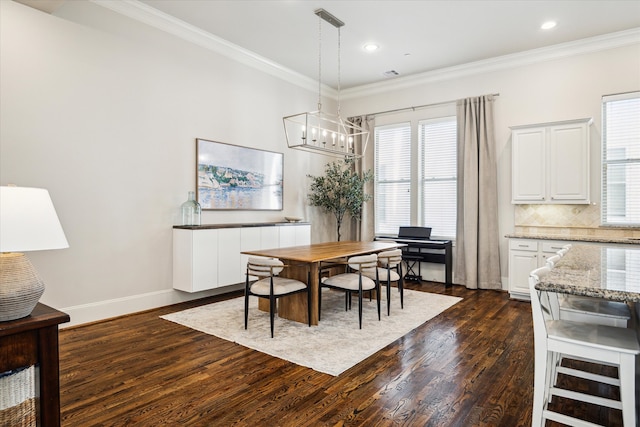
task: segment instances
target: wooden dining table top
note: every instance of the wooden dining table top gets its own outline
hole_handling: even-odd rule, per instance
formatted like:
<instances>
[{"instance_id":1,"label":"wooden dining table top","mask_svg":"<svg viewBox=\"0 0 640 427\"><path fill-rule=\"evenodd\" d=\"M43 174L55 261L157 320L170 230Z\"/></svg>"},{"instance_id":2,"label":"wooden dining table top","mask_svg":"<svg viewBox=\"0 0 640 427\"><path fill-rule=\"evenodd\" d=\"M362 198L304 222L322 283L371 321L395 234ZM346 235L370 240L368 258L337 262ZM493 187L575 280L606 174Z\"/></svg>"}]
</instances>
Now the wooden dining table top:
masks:
<instances>
[{"instance_id":1,"label":"wooden dining table top","mask_svg":"<svg viewBox=\"0 0 640 427\"><path fill-rule=\"evenodd\" d=\"M390 250L403 246L404 245L393 242L369 241L339 241L337 242L330 242L318 243L307 245L268 249L242 251L243 254L272 257L308 263L314 263L344 257L348 257Z\"/></svg>"}]
</instances>

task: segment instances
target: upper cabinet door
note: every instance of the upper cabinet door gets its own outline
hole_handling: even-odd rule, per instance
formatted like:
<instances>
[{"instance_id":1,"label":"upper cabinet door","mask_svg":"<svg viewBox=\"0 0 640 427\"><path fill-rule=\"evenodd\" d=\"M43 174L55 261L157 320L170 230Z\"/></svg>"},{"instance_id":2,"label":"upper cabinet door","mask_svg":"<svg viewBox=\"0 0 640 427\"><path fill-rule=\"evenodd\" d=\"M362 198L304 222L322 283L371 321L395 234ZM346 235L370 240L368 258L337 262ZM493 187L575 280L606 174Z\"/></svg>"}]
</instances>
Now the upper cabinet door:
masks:
<instances>
[{"instance_id":1,"label":"upper cabinet door","mask_svg":"<svg viewBox=\"0 0 640 427\"><path fill-rule=\"evenodd\" d=\"M531 128L514 130L512 134L512 203L544 203L546 196L546 163L545 149L546 141L546 128L542 127L533 127Z\"/></svg>"},{"instance_id":2,"label":"upper cabinet door","mask_svg":"<svg viewBox=\"0 0 640 427\"><path fill-rule=\"evenodd\" d=\"M590 204L590 148L589 127L592 119L581 119L571 121L512 127L512 204Z\"/></svg>"},{"instance_id":3,"label":"upper cabinet door","mask_svg":"<svg viewBox=\"0 0 640 427\"><path fill-rule=\"evenodd\" d=\"M573 203L589 203L590 173L590 156L589 129L587 123L577 123L550 127L549 132L549 197L552 202Z\"/></svg>"}]
</instances>

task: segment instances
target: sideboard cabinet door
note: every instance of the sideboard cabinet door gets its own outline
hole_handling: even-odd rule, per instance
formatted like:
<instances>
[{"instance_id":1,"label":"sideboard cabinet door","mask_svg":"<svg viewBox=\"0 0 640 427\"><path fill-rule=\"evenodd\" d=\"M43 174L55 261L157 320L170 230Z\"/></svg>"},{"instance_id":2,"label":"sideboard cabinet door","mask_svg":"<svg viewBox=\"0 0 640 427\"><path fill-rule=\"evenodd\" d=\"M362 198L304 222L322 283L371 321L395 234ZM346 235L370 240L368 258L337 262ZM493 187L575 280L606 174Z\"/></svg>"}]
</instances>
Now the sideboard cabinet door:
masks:
<instances>
[{"instance_id":1,"label":"sideboard cabinet door","mask_svg":"<svg viewBox=\"0 0 640 427\"><path fill-rule=\"evenodd\" d=\"M196 292L217 287L218 283L218 230L199 230L195 232L191 230L173 229L173 288L189 292Z\"/></svg>"}]
</instances>

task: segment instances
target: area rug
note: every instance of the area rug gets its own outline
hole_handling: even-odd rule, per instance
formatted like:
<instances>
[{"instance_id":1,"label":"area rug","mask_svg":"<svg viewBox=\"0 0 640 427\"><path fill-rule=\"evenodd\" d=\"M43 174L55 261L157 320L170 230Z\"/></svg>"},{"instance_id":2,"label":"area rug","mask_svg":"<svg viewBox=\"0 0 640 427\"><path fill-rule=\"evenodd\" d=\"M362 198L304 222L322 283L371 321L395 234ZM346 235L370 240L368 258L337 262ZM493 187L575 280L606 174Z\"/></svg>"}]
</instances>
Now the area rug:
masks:
<instances>
[{"instance_id":1,"label":"area rug","mask_svg":"<svg viewBox=\"0 0 640 427\"><path fill-rule=\"evenodd\" d=\"M376 301L367 299L363 303L363 329L358 329L358 301L354 296L351 311L345 311L343 292L323 291L321 320L316 327L276 317L274 338L270 337L269 314L257 309L257 297L250 297L248 330L244 330L244 296L161 316L162 318L191 328L321 372L336 376L363 360L460 301L458 297L408 290L404 290L404 309L400 309L399 293L396 288L392 288L391 316L386 315L386 290L382 290L381 313L381 322L377 317Z\"/></svg>"}]
</instances>

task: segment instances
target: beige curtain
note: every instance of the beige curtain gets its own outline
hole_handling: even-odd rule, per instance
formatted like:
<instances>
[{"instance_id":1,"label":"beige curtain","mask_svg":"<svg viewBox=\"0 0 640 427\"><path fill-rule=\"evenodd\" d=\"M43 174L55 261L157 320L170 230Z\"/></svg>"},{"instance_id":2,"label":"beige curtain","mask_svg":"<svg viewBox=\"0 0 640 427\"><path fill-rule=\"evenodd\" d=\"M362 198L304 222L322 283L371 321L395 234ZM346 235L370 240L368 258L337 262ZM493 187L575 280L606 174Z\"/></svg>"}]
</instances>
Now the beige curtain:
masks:
<instances>
[{"instance_id":1,"label":"beige curtain","mask_svg":"<svg viewBox=\"0 0 640 427\"><path fill-rule=\"evenodd\" d=\"M362 217L360 221L351 218L349 240L373 241L375 235L374 228L374 205L372 199L364 204L362 212ZM374 157L373 152L373 136L371 133L365 148L363 138L359 136L355 137L354 142L356 150L364 150L364 156L355 162L355 166L357 174L362 174L363 172L373 168ZM367 131L371 131L372 128L371 124L374 119L367 119L365 115L356 117L349 117L348 120ZM374 183L371 181L365 185L365 193L373 195L374 189Z\"/></svg>"},{"instance_id":2,"label":"beige curtain","mask_svg":"<svg viewBox=\"0 0 640 427\"><path fill-rule=\"evenodd\" d=\"M496 147L494 139L493 112L493 95L457 100L458 145L457 227L455 258L455 282L472 289L501 289L501 276L500 272L497 188L497 170Z\"/></svg>"}]
</instances>

